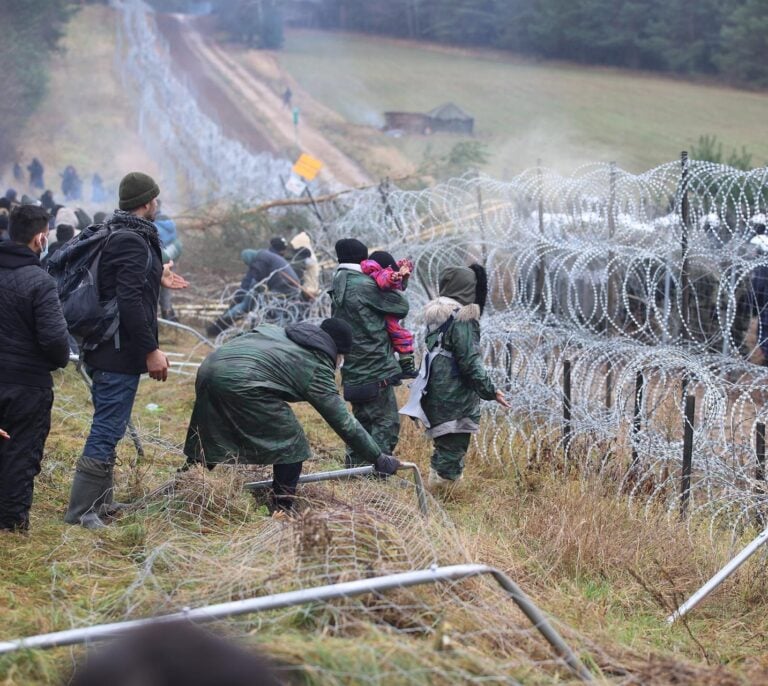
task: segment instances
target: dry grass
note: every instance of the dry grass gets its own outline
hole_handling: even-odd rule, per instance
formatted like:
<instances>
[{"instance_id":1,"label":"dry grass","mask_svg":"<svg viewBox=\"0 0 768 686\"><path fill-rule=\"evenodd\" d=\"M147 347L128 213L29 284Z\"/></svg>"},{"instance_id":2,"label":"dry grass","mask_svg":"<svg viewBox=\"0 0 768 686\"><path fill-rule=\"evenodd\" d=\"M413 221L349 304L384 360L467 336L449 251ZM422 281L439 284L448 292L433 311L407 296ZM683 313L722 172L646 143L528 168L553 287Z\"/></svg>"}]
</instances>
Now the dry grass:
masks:
<instances>
[{"instance_id":1,"label":"dry grass","mask_svg":"<svg viewBox=\"0 0 768 686\"><path fill-rule=\"evenodd\" d=\"M566 473L549 464L526 464L524 447L504 438L494 458L482 457L473 446L468 457L466 477L426 523L419 517L412 489L374 481L305 487L301 517L284 523L269 519L261 502L242 492L242 479L264 478L269 471L194 470L175 476L192 399L192 377L176 377L166 385L142 383L135 413L148 444L146 462L135 467L130 444L121 446L117 496L146 494L176 476L173 490L148 497L142 507L99 535L60 523L72 466L87 428L89 407L81 380L70 370L57 377L57 409L44 470L39 478L31 535L0 537L0 554L7 562L0 586L4 638L200 605L392 571L473 560L496 565L511 575L537 602L562 623L561 630L585 654L607 682L633 684L733 684L765 681L764 559L752 560L682 624L668 628L664 616L727 560L736 546L751 538L749 531L734 545L728 537L616 495L615 485L574 469ZM310 663L300 678L319 684L359 683L351 675L363 675L372 683L425 683L470 682L475 674L513 674L526 683L548 683L569 678L551 664L547 650L490 582L478 580L442 588L426 588L263 614L221 624L220 628L290 664ZM0 659L0 684L58 684L80 649L20 654ZM342 462L343 444L307 405L296 408L318 457L310 469L334 468ZM400 455L427 470L431 445L410 421L401 430ZM163 407L159 417L143 409L151 401Z\"/></svg>"}]
</instances>

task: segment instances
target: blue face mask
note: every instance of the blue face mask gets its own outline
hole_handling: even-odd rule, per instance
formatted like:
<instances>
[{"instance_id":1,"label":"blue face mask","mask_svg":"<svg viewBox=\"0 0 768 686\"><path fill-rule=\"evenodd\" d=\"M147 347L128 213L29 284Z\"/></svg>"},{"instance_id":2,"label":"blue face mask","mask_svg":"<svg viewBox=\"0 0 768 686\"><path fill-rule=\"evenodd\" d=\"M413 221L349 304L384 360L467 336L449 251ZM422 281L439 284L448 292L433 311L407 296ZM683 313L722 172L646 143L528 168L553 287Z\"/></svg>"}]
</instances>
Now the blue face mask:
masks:
<instances>
[{"instance_id":1,"label":"blue face mask","mask_svg":"<svg viewBox=\"0 0 768 686\"><path fill-rule=\"evenodd\" d=\"M42 247L42 241L41 244L41 251L39 256L40 260L42 260L46 258L48 254L49 250L49 243L47 238L44 238L45 244L44 242L44 247Z\"/></svg>"}]
</instances>

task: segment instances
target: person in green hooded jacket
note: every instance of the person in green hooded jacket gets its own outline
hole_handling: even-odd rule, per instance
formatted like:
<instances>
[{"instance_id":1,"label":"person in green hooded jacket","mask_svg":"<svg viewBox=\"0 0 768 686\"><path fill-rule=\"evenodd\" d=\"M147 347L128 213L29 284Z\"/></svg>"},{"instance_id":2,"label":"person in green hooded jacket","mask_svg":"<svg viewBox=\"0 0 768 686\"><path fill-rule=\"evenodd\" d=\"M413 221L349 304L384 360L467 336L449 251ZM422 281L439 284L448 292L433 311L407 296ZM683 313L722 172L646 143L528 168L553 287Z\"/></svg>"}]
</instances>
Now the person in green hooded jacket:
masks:
<instances>
[{"instance_id":1,"label":"person in green hooded jacket","mask_svg":"<svg viewBox=\"0 0 768 686\"><path fill-rule=\"evenodd\" d=\"M340 239L335 245L339 266L334 276L330 293L333 316L346 321L352 328L353 346L341 370L345 399L351 402L353 414L379 446L382 452L392 454L398 442L400 425L397 403L393 386L400 384L401 369L386 329L385 319L389 314L401 320L408 314L409 304L402 292L380 290L373 279L362 272L360 263L368 257L368 248L356 238ZM365 462L365 456L350 445L346 458L347 467Z\"/></svg>"},{"instance_id":2,"label":"person in green hooded jacket","mask_svg":"<svg viewBox=\"0 0 768 686\"><path fill-rule=\"evenodd\" d=\"M352 332L346 323L337 319L326 319L319 327L305 322L284 328L266 324L230 340L208 356L199 369L195 385L196 397L184 448L188 465L198 463L209 467L226 463L273 464L273 503L276 509L290 509L304 461L311 456L309 441L288 403L305 401L312 405L340 437L381 474L393 474L400 467L397 460L385 454L349 411L338 393L335 378L336 366L352 350Z\"/></svg>"},{"instance_id":3,"label":"person in green hooded jacket","mask_svg":"<svg viewBox=\"0 0 768 686\"><path fill-rule=\"evenodd\" d=\"M427 326L426 346L428 351L436 351L439 347L443 350L432 359L426 390L421 400L421 406L429 422L427 433L433 440L434 448L430 466L429 485L435 491L443 490L453 485L463 474L465 456L469 446L471 435L479 430L480 400L494 400L504 407L509 407L502 391L496 389L484 366L480 350L480 319L487 296L487 282L484 269L478 264L471 267L448 267L442 271L439 281L439 297L429 302L424 309L424 319Z\"/></svg>"}]
</instances>

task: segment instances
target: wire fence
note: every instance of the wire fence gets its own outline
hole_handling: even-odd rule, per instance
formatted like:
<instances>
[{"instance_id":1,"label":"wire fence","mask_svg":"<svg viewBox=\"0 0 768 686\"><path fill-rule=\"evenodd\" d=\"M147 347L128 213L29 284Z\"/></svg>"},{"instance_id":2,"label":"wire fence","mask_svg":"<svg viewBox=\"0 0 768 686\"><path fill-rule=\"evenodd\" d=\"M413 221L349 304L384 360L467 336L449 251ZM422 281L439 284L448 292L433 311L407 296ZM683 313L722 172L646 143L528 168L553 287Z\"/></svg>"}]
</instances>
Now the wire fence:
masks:
<instances>
[{"instance_id":1,"label":"wire fence","mask_svg":"<svg viewBox=\"0 0 768 686\"><path fill-rule=\"evenodd\" d=\"M153 157L161 165L164 195L181 199L195 199L196 204L235 198L247 203L281 196L284 192L281 179L290 173L290 161L267 153L254 153L241 143L228 137L220 125L203 112L193 92L174 67L168 44L158 30L150 7L141 0L113 0L113 6L119 11L118 30L117 69L127 90L133 94L142 140Z\"/></svg>"},{"instance_id":2,"label":"wire fence","mask_svg":"<svg viewBox=\"0 0 768 686\"><path fill-rule=\"evenodd\" d=\"M743 172L720 165L689 160L685 157L636 176L609 165L591 165L568 177L543 168L528 170L508 183L473 174L423 191L401 191L388 184L341 196L315 207L315 250L330 263L336 239L352 236L416 263L408 289L411 312L407 324L423 337L421 309L437 292L439 273L447 265L481 262L489 269L490 297L483 323L483 350L498 386L508 390L514 409L506 413L490 405L476 446L487 459L510 459L509 454L524 455L523 466L575 467L614 478L621 492L685 512L704 507L714 520L724 518L735 530L759 517L765 505L763 466L766 374L764 349L768 350L768 239L764 239L767 169ZM685 415L687 397L694 410L690 422ZM320 301L315 314L327 313ZM686 424L692 435L686 446Z\"/></svg>"}]
</instances>

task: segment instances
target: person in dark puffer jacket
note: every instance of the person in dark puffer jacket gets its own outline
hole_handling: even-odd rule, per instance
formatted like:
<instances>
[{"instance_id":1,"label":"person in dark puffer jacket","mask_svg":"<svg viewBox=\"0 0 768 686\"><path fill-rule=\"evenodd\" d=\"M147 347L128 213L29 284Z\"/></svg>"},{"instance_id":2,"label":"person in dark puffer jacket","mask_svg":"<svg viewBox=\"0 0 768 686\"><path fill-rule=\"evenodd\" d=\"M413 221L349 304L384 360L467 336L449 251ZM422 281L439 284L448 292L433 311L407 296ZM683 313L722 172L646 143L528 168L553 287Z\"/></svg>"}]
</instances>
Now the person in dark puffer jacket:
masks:
<instances>
[{"instance_id":1,"label":"person in dark puffer jacket","mask_svg":"<svg viewBox=\"0 0 768 686\"><path fill-rule=\"evenodd\" d=\"M26 530L29 526L29 512L33 499L34 477L39 473L45 442L49 433L53 396L52 370L66 366L69 358L68 334L54 280L40 267L40 257L47 253L48 231L48 215L42 207L22 206L12 213L9 226L10 240L0 244L0 380L0 424L10 438L0 441L0 530Z\"/></svg>"}]
</instances>

